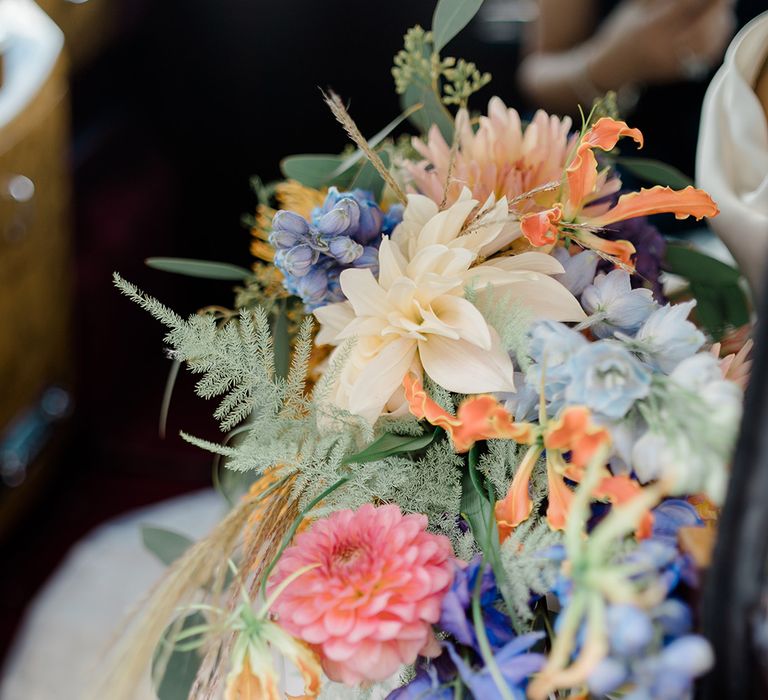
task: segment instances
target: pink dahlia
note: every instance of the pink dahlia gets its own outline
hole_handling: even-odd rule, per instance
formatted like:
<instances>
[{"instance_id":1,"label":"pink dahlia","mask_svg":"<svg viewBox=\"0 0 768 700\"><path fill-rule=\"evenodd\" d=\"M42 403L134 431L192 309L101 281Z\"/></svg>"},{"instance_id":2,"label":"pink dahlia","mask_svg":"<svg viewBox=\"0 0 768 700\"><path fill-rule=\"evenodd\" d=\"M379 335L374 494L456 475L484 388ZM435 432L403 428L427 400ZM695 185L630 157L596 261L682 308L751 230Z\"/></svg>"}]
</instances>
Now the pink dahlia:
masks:
<instances>
[{"instance_id":1,"label":"pink dahlia","mask_svg":"<svg viewBox=\"0 0 768 700\"><path fill-rule=\"evenodd\" d=\"M473 198L483 202L492 194L498 199L506 195L508 201L545 184L560 181L578 136L571 133L572 122L568 117L561 119L539 110L524 129L517 111L507 107L499 97L493 97L489 103L487 116L480 116L477 131L473 130L467 110L460 110L456 119L458 134L458 150L451 177L447 203L454 203L465 186L471 190ZM418 163L408 163L404 165L417 189L437 203L442 202L450 160L450 146L434 125L429 132L427 142L414 138L413 146L425 160ZM545 192L537 196L536 205L546 208L554 203L557 192Z\"/></svg>"},{"instance_id":2,"label":"pink dahlia","mask_svg":"<svg viewBox=\"0 0 768 700\"><path fill-rule=\"evenodd\" d=\"M384 680L405 664L412 664L419 655L434 656L441 652L431 627L440 619L441 601L451 584L453 575L453 552L448 538L426 532L427 518L422 515L403 515L395 504L378 507L368 504L355 511L342 510L314 523L310 529L297 537L295 544L284 552L270 581L270 591L298 569L317 565L287 586L273 605L279 624L292 634L314 646L321 656L323 668L330 679L352 685L363 682Z\"/></svg>"}]
</instances>

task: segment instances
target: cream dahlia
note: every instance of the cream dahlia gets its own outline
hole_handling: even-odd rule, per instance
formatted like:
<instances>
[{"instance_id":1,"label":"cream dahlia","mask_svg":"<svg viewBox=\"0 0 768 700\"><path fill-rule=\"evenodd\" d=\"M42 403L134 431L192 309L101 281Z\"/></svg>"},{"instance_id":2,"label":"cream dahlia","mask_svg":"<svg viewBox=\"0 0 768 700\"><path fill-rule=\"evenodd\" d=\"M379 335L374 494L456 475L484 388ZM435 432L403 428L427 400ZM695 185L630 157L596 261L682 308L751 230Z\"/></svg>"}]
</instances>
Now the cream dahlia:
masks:
<instances>
[{"instance_id":1,"label":"cream dahlia","mask_svg":"<svg viewBox=\"0 0 768 700\"><path fill-rule=\"evenodd\" d=\"M270 591L296 571L309 566L315 567L288 585L277 598L272 608L280 625L295 636L314 646L321 656L323 669L330 679L352 685L368 681L381 681L395 673L402 665L414 663L418 655L434 656L441 653L431 626L439 620L442 599L450 586L453 575L453 554L448 538L426 532L427 518L422 515L403 515L396 505L375 506L368 503L356 511L344 510L316 522L284 552L270 581Z\"/></svg>"},{"instance_id":2,"label":"cream dahlia","mask_svg":"<svg viewBox=\"0 0 768 700\"><path fill-rule=\"evenodd\" d=\"M581 321L585 316L577 300L551 275L563 273L562 265L552 256L534 252L482 260L505 245L508 216L507 199L489 200L482 208L466 189L455 204L442 211L426 197L411 194L402 222L390 239L384 238L379 251L379 274L377 280L369 269L349 269L342 272L339 283L348 301L321 307L314 312L322 325L316 341L320 344L342 345L346 339L355 339L329 396L332 403L373 423L383 413L407 413L402 381L408 372L427 375L450 392L467 393L514 391L514 367L498 336L475 305L463 297L468 286L480 291L491 285L529 309L535 316L562 321Z\"/></svg>"}]
</instances>

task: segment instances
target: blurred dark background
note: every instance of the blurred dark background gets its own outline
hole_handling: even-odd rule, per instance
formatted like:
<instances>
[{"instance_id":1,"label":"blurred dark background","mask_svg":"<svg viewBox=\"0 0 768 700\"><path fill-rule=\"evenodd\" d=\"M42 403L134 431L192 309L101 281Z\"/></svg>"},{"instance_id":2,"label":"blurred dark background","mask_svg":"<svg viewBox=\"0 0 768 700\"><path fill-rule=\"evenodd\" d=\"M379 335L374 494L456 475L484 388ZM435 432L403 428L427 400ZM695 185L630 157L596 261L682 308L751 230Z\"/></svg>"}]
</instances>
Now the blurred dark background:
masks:
<instances>
[{"instance_id":1,"label":"blurred dark background","mask_svg":"<svg viewBox=\"0 0 768 700\"><path fill-rule=\"evenodd\" d=\"M211 457L182 443L178 430L217 439L211 406L193 396L193 379L182 371L171 407L167 439L158 438L158 415L170 362L163 353L162 328L113 289L110 276L114 270L184 314L209 304L232 305L232 286L149 270L142 261L152 255L222 260L249 267L249 233L240 220L256 206L248 180L256 173L266 182L279 176L279 159L291 153L340 151L346 138L321 101L318 87L331 87L349 101L350 112L364 133L373 134L400 112L389 69L406 28L417 23L430 26L434 0L391 1L378 12L370 2L289 0L92 0L82 3L49 0L40 4L63 27L66 37L69 135L66 146L67 199L62 227L46 231L47 236L63 235L71 221L72 262L67 284L47 301L67 314L66 290L72 289L71 315L59 374L43 378L34 395L40 397L50 383L63 386L71 398L71 411L41 438L29 466L0 486L0 658L9 646L27 604L73 543L99 523L130 509L211 485ZM528 109L514 80L524 36L536 16L536 2L488 0L480 16L449 48L449 53L467 58L494 74L494 82L473 103L478 110L496 93L511 106ZM691 174L698 117L706 79L682 87L669 85L644 93L631 122L645 131L648 157L664 157ZM6 436L35 410L35 400L20 405L0 386L12 408L0 430ZM756 0L738 4L739 25L765 7ZM39 350L35 346L17 349L17 363ZM2 332L10 338L15 328L7 320Z\"/></svg>"}]
</instances>

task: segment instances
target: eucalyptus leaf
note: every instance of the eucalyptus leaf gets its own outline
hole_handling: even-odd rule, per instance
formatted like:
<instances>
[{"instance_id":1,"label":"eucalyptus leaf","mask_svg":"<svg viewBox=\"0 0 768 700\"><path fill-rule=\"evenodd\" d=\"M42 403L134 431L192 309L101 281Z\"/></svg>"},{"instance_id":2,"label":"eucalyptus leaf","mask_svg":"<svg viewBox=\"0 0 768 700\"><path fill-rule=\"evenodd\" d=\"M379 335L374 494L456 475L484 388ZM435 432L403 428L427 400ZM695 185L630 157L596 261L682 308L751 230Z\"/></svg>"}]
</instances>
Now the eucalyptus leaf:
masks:
<instances>
[{"instance_id":1,"label":"eucalyptus leaf","mask_svg":"<svg viewBox=\"0 0 768 700\"><path fill-rule=\"evenodd\" d=\"M668 271L683 277L691 282L702 282L708 286L730 286L737 283L741 275L737 269L696 250L691 247L682 245L667 245L665 257L665 267Z\"/></svg>"},{"instance_id":2,"label":"eucalyptus leaf","mask_svg":"<svg viewBox=\"0 0 768 700\"><path fill-rule=\"evenodd\" d=\"M145 548L153 554L164 564L168 566L182 556L193 543L191 539L179 533L169 530L157 527L145 525L141 527L141 536Z\"/></svg>"},{"instance_id":3,"label":"eucalyptus leaf","mask_svg":"<svg viewBox=\"0 0 768 700\"><path fill-rule=\"evenodd\" d=\"M303 154L289 156L283 159L280 164L281 170L285 177L293 179L308 187L319 188L330 185L334 179L334 173L344 161L343 156L328 154ZM336 183L343 187L343 181Z\"/></svg>"},{"instance_id":4,"label":"eucalyptus leaf","mask_svg":"<svg viewBox=\"0 0 768 700\"><path fill-rule=\"evenodd\" d=\"M344 460L345 464L357 463L357 464L377 461L396 454L416 451L427 447L437 437L439 430L420 436L402 436L389 433L384 433L361 452L348 457Z\"/></svg>"},{"instance_id":5,"label":"eucalyptus leaf","mask_svg":"<svg viewBox=\"0 0 768 700\"><path fill-rule=\"evenodd\" d=\"M381 176L373 165L367 160L358 171L349 187L365 190L371 193L375 201L380 201L382 192L385 184ZM384 152L379 154L384 166L388 168L390 164L389 155Z\"/></svg>"},{"instance_id":6,"label":"eucalyptus leaf","mask_svg":"<svg viewBox=\"0 0 768 700\"><path fill-rule=\"evenodd\" d=\"M440 52L472 19L481 7L483 0L439 0L434 13L432 23L433 42L435 51Z\"/></svg>"},{"instance_id":7,"label":"eucalyptus leaf","mask_svg":"<svg viewBox=\"0 0 768 700\"><path fill-rule=\"evenodd\" d=\"M146 265L154 269L193 277L220 280L241 281L251 276L252 272L245 268L228 263L192 259L160 257L152 257L145 260Z\"/></svg>"},{"instance_id":8,"label":"eucalyptus leaf","mask_svg":"<svg viewBox=\"0 0 768 700\"><path fill-rule=\"evenodd\" d=\"M158 700L187 700L202 660L200 653L196 650L182 651L175 648L167 658L163 674L160 679L155 679L158 669L157 665L162 658L163 651L167 651L166 644L173 644L173 636L193 627L203 625L207 622L200 613L196 612L185 617L183 623L179 626L178 621L167 628L163 636L163 641L158 647L153 660L152 676L155 681L155 688Z\"/></svg>"},{"instance_id":9,"label":"eucalyptus leaf","mask_svg":"<svg viewBox=\"0 0 768 700\"><path fill-rule=\"evenodd\" d=\"M430 86L420 83L411 83L401 97L401 105L406 109L417 104L421 104L422 108L412 113L408 119L419 129L422 134L426 135L433 124L437 126L447 143L451 143L453 139L454 121L450 113L445 107Z\"/></svg>"},{"instance_id":10,"label":"eucalyptus leaf","mask_svg":"<svg viewBox=\"0 0 768 700\"><path fill-rule=\"evenodd\" d=\"M725 309L725 317L729 325L737 328L744 325L749 322L750 318L749 303L746 295L743 289L737 284L722 287L721 291Z\"/></svg>"},{"instance_id":11,"label":"eucalyptus leaf","mask_svg":"<svg viewBox=\"0 0 768 700\"><path fill-rule=\"evenodd\" d=\"M693 184L692 179L673 166L667 164L657 160L637 157L618 157L615 162L625 170L641 179L657 185L668 186L674 189L682 189Z\"/></svg>"}]
</instances>

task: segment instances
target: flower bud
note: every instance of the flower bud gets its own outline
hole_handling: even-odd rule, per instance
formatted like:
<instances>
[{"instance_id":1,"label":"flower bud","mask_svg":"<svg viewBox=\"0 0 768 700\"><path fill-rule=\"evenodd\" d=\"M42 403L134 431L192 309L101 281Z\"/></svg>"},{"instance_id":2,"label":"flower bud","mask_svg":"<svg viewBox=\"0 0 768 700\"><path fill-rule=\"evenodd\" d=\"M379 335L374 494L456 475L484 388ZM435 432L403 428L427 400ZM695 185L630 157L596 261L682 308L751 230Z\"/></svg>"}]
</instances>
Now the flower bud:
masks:
<instances>
[{"instance_id":1,"label":"flower bud","mask_svg":"<svg viewBox=\"0 0 768 700\"><path fill-rule=\"evenodd\" d=\"M272 220L272 229L285 231L299 237L306 235L309 228L307 221L297 213L285 210L280 210L274 216Z\"/></svg>"},{"instance_id":2,"label":"flower bud","mask_svg":"<svg viewBox=\"0 0 768 700\"><path fill-rule=\"evenodd\" d=\"M329 251L330 255L343 264L350 264L356 260L362 255L364 250L362 246L346 236L338 236L333 238L329 242Z\"/></svg>"},{"instance_id":3,"label":"flower bud","mask_svg":"<svg viewBox=\"0 0 768 700\"><path fill-rule=\"evenodd\" d=\"M317 252L307 245L298 245L286 251L278 251L278 255L276 255L276 262L281 269L287 274L299 277L306 275L317 260L318 256Z\"/></svg>"},{"instance_id":4,"label":"flower bud","mask_svg":"<svg viewBox=\"0 0 768 700\"><path fill-rule=\"evenodd\" d=\"M357 227L360 219L360 207L354 199L350 198L341 198L335 207L320 217L317 222L317 227L322 234L326 236L336 236L349 233Z\"/></svg>"}]
</instances>

